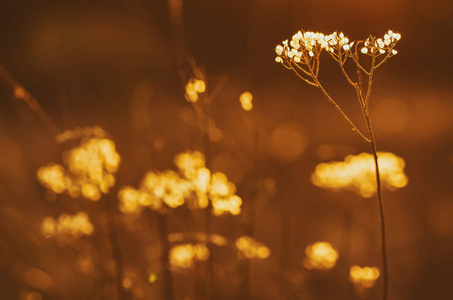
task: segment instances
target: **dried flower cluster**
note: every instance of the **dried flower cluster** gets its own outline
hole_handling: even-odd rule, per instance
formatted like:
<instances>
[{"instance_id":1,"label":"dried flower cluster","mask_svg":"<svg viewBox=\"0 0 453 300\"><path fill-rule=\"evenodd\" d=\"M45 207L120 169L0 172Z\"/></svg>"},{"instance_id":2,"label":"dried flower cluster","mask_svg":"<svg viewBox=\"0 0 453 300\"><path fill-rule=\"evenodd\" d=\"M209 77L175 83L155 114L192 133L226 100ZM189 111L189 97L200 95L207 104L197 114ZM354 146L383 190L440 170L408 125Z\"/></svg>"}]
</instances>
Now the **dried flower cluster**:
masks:
<instances>
[{"instance_id":1,"label":"dried flower cluster","mask_svg":"<svg viewBox=\"0 0 453 300\"><path fill-rule=\"evenodd\" d=\"M330 52L334 52L338 49L343 48L344 50L348 50L353 46L354 42L349 43L349 38L345 37L343 33L339 33L335 32L329 35L317 32L305 31L299 31L293 35L291 41L286 40L282 42L282 45L276 45L275 51L277 55L276 62L283 63L288 59L293 61L296 63L309 60L317 54L323 49Z\"/></svg>"},{"instance_id":2,"label":"dried flower cluster","mask_svg":"<svg viewBox=\"0 0 453 300\"><path fill-rule=\"evenodd\" d=\"M319 187L336 190L342 189L346 189L354 191L367 198L372 197L376 192L375 164L372 155L367 153L362 153L355 156L347 156L343 162L336 162L336 161L318 164L311 178L312 183ZM388 152L378 152L379 166L381 177L381 181L385 187L391 190L404 187L408 184L408 179L404 171L405 163L404 159Z\"/></svg>"},{"instance_id":3,"label":"dried flower cluster","mask_svg":"<svg viewBox=\"0 0 453 300\"><path fill-rule=\"evenodd\" d=\"M361 49L361 53L371 55L376 55L374 54L381 55L387 53L391 55L396 55L398 51L393 49L396 43L401 39L401 35L399 33L395 33L390 29L384 36L383 38L378 38L371 36L365 41Z\"/></svg>"},{"instance_id":4,"label":"dried flower cluster","mask_svg":"<svg viewBox=\"0 0 453 300\"><path fill-rule=\"evenodd\" d=\"M275 61L287 65L291 65L291 63L298 63L309 64L312 59L319 56L323 49L330 53L338 61L338 55L343 55L353 57L352 47L356 44L362 44L361 51L363 54L374 55L378 56L387 53L391 56L397 54L397 51L393 49L396 44L401 38L400 34L389 30L381 39L370 35L364 42L360 41L352 41L341 32L340 33L334 32L328 35L319 32L305 31L299 31L293 35L290 41L288 39L283 41L282 44L276 46L275 51L277 55Z\"/></svg>"},{"instance_id":5,"label":"dried flower cluster","mask_svg":"<svg viewBox=\"0 0 453 300\"><path fill-rule=\"evenodd\" d=\"M212 208L212 213L217 216L226 213L237 215L241 212L242 199L235 194L236 188L234 184L228 181L226 175L220 172L211 173L209 169L206 168L204 155L199 151L179 153L175 158L175 162L179 169L180 173L168 170L161 173L157 172L148 172L145 176L140 185L139 190L129 186L122 187L118 196L120 200L120 209L124 212L140 212L144 207L148 207L153 210L164 212L166 207L173 208L187 204L190 209L206 208L211 200Z\"/></svg>"},{"instance_id":6,"label":"dried flower cluster","mask_svg":"<svg viewBox=\"0 0 453 300\"><path fill-rule=\"evenodd\" d=\"M407 184L407 178L403 171L404 167L404 160L388 153L378 153L370 116L369 105L374 75L376 70L391 57L398 53L394 48L402 36L398 33L388 30L381 39L371 35L364 41L352 41L342 33L335 32L329 35L317 32L305 31L300 31L295 34L290 41L286 40L276 46L275 51L277 55L275 61L282 64L285 68L294 72L296 76L308 84L317 87L361 139L371 147L372 154L363 153L356 157L347 157L345 161L318 165L315 172L312 176L312 182L316 185L324 188L337 189L344 188L351 189L366 197L370 197L376 193L378 201L381 226L381 247L383 266L383 300L387 299L388 279L384 209L381 190L383 185L390 189L402 187ZM320 56L324 49L337 63L344 77L348 83L355 91L368 132L364 134L348 116L321 83L319 78L320 64ZM316 260L311 261L309 254L314 255L315 246L308 248L306 264L309 267L316 267ZM352 70L345 67L347 61L352 62ZM328 251L328 247L324 244L321 248L323 253ZM362 62L365 55L367 63ZM335 255L331 251L332 259Z\"/></svg>"}]
</instances>

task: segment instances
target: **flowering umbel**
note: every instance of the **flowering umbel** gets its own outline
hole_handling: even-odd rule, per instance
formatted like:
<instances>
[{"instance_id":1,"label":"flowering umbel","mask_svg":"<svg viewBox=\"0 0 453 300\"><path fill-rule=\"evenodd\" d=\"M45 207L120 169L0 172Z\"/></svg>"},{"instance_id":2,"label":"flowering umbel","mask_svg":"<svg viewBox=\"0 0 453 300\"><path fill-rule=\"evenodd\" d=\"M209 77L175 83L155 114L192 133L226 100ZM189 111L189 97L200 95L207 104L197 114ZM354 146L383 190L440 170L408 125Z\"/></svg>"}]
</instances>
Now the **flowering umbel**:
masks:
<instances>
[{"instance_id":1,"label":"flowering umbel","mask_svg":"<svg viewBox=\"0 0 453 300\"><path fill-rule=\"evenodd\" d=\"M282 64L287 68L291 68L291 64L304 65L315 67L314 61L318 58L322 50L326 50L337 62L341 56L344 60L347 56L355 59L353 48L354 45L361 45L360 50L361 53L376 57L387 54L383 60L398 53L394 48L396 44L401 38L401 34L389 30L382 38L377 38L371 35L364 41L352 41L341 32L334 32L328 35L319 32L305 31L301 30L292 36L291 40L285 40L281 44L276 46L275 51L277 55L275 61ZM311 73L310 68L303 70ZM317 70L311 70L313 73Z\"/></svg>"}]
</instances>

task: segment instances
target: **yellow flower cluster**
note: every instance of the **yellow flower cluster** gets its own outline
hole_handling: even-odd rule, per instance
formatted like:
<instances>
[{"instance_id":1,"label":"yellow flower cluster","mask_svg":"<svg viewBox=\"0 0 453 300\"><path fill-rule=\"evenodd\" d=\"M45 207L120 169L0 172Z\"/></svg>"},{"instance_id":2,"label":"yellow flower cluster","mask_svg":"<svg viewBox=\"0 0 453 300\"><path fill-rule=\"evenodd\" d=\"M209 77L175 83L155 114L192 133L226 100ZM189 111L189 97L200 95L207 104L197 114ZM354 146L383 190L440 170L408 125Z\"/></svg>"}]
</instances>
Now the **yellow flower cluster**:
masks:
<instances>
[{"instance_id":1,"label":"yellow flower cluster","mask_svg":"<svg viewBox=\"0 0 453 300\"><path fill-rule=\"evenodd\" d=\"M375 267L360 267L355 265L350 268L350 280L355 284L361 285L361 286L365 288L369 288L374 286L377 279L379 278L380 274L379 268Z\"/></svg>"},{"instance_id":2,"label":"yellow flower cluster","mask_svg":"<svg viewBox=\"0 0 453 300\"><path fill-rule=\"evenodd\" d=\"M118 196L120 200L120 209L124 212L140 212L142 208L147 206L154 210L158 211L162 209L164 204L171 208L181 206L186 203L191 209L206 208L211 200L212 206L212 213L217 216L227 212L233 215L238 215L241 211L242 199L235 194L236 188L234 184L228 181L226 175L220 172L216 172L211 174L210 170L206 168L204 155L200 152L196 151L192 152L188 151L176 155L175 162L179 169L182 177L176 172L169 170L160 173L152 172L148 172L141 183L138 190L128 186L121 188Z\"/></svg>"},{"instance_id":3,"label":"yellow flower cluster","mask_svg":"<svg viewBox=\"0 0 453 300\"><path fill-rule=\"evenodd\" d=\"M70 196L75 198L81 195L89 200L96 201L100 199L102 193L108 193L109 189L115 184L114 174L117 170L120 162L120 155L116 152L114 142L108 139L98 138L91 138L82 142L80 146L72 149L63 153L63 160L66 168L60 165L52 163L38 169L37 174L38 180L47 188L55 193L60 194L66 191Z\"/></svg>"},{"instance_id":4,"label":"yellow flower cluster","mask_svg":"<svg viewBox=\"0 0 453 300\"><path fill-rule=\"evenodd\" d=\"M242 93L239 98L242 108L246 111L251 111L253 107L253 106L252 102L253 98L252 94L250 92L246 91L247 92Z\"/></svg>"},{"instance_id":5,"label":"yellow flower cluster","mask_svg":"<svg viewBox=\"0 0 453 300\"><path fill-rule=\"evenodd\" d=\"M269 257L270 255L270 249L266 246L252 238L248 236L245 235L238 238L235 243L236 247L238 248L240 257L244 257L244 256L249 259L257 258L261 259L265 259Z\"/></svg>"},{"instance_id":6,"label":"yellow flower cluster","mask_svg":"<svg viewBox=\"0 0 453 300\"><path fill-rule=\"evenodd\" d=\"M316 242L315 244L307 246L305 250L306 257L304 260L304 266L308 269L318 269L325 270L330 269L334 267L339 257L338 252L332 247L330 243L326 242Z\"/></svg>"},{"instance_id":7,"label":"yellow flower cluster","mask_svg":"<svg viewBox=\"0 0 453 300\"><path fill-rule=\"evenodd\" d=\"M348 189L354 191L367 198L373 196L376 192L375 166L373 156L367 153L362 153L355 156L347 156L343 162L336 162L322 163L316 166L315 172L311 176L312 183L317 186L328 189ZM404 171L405 163L404 159L388 152L378 152L379 167L382 185L391 190L403 187L407 185L408 179Z\"/></svg>"},{"instance_id":8,"label":"yellow flower cluster","mask_svg":"<svg viewBox=\"0 0 453 300\"><path fill-rule=\"evenodd\" d=\"M191 78L185 87L185 96L187 101L192 102L197 102L199 98L199 94L204 93L206 89L206 85L204 81L199 79Z\"/></svg>"},{"instance_id":9,"label":"yellow flower cluster","mask_svg":"<svg viewBox=\"0 0 453 300\"><path fill-rule=\"evenodd\" d=\"M207 260L210 254L206 244L202 243L192 244L188 243L186 244L177 245L171 248L169 255L170 265L175 268L188 268L192 267L195 261L203 261Z\"/></svg>"},{"instance_id":10,"label":"yellow flower cluster","mask_svg":"<svg viewBox=\"0 0 453 300\"><path fill-rule=\"evenodd\" d=\"M387 53L391 56L396 55L397 51L393 49L396 44L401 38L401 34L393 32L392 30L389 30L384 36L383 38L377 38L371 35L364 43L364 47L361 48L361 52L364 54L373 55L381 55Z\"/></svg>"},{"instance_id":11,"label":"yellow flower cluster","mask_svg":"<svg viewBox=\"0 0 453 300\"><path fill-rule=\"evenodd\" d=\"M85 212L80 212L75 215L62 214L56 219L49 217L44 218L42 223L41 228L43 235L47 237L52 236L63 235L69 235L75 237L80 237L84 235L91 235L94 229L92 224L87 213Z\"/></svg>"}]
</instances>

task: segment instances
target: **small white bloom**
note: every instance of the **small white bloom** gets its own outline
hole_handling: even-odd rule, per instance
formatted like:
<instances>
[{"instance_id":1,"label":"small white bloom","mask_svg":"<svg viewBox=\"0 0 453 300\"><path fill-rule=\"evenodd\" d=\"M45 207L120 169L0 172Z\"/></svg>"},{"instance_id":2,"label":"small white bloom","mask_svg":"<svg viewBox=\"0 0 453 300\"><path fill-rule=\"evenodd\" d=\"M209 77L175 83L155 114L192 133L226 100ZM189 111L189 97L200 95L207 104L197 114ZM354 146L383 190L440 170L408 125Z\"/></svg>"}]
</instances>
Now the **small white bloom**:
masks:
<instances>
[{"instance_id":1,"label":"small white bloom","mask_svg":"<svg viewBox=\"0 0 453 300\"><path fill-rule=\"evenodd\" d=\"M282 63L283 61L281 57L277 56L275 59L276 62L278 63Z\"/></svg>"},{"instance_id":2,"label":"small white bloom","mask_svg":"<svg viewBox=\"0 0 453 300\"><path fill-rule=\"evenodd\" d=\"M398 53L397 50L392 50L392 54L395 55Z\"/></svg>"},{"instance_id":3,"label":"small white bloom","mask_svg":"<svg viewBox=\"0 0 453 300\"><path fill-rule=\"evenodd\" d=\"M363 53L364 54L368 53L368 48L364 47L361 49L362 54Z\"/></svg>"}]
</instances>

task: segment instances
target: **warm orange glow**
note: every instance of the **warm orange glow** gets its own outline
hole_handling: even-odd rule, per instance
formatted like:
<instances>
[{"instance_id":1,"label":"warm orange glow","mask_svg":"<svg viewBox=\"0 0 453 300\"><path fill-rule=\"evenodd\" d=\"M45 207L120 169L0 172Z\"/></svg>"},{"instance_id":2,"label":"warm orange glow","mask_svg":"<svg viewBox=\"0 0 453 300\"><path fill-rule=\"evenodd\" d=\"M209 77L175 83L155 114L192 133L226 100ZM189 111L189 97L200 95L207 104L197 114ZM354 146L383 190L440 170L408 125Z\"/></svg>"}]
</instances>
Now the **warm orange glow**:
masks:
<instances>
[{"instance_id":1,"label":"warm orange glow","mask_svg":"<svg viewBox=\"0 0 453 300\"><path fill-rule=\"evenodd\" d=\"M270 141L269 149L273 156L279 161L286 163L291 162L295 160L304 152L307 145L308 140L303 128L294 122L284 122L277 127L272 133Z\"/></svg>"},{"instance_id":2,"label":"warm orange glow","mask_svg":"<svg viewBox=\"0 0 453 300\"><path fill-rule=\"evenodd\" d=\"M25 97L26 93L23 87L19 86L16 86L14 89L14 97L17 99L23 99Z\"/></svg>"},{"instance_id":3,"label":"warm orange glow","mask_svg":"<svg viewBox=\"0 0 453 300\"><path fill-rule=\"evenodd\" d=\"M49 274L39 269L35 268L31 268L27 270L26 271L24 275L24 280L27 284L35 289L40 290L46 290L50 288L52 284L52 279Z\"/></svg>"}]
</instances>

